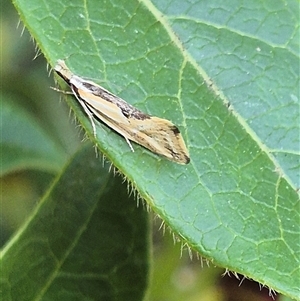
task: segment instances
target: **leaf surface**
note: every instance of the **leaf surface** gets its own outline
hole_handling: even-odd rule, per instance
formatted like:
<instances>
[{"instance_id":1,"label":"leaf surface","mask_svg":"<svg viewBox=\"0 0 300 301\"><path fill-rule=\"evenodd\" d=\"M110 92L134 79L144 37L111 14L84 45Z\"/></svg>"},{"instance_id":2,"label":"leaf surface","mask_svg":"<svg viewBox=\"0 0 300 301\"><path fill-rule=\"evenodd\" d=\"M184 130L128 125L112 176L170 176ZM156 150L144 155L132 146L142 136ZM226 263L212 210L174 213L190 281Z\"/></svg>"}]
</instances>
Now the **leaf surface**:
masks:
<instances>
[{"instance_id":1,"label":"leaf surface","mask_svg":"<svg viewBox=\"0 0 300 301\"><path fill-rule=\"evenodd\" d=\"M299 187L299 75L298 2L253 1L249 2L197 1L116 1L99 3L95 1L48 1L44 3L34 0L14 0L21 17L52 66L59 59L64 59L75 74L92 79L147 113L168 119L178 125L186 141L192 162L184 167L160 158L135 144L133 154L122 138L102 124L97 124L97 143L100 149L134 185L151 206L171 228L194 248L217 264L243 274L290 296L299 297L299 196L297 192ZM68 98L69 103L93 140L91 125L74 98Z\"/></svg>"}]
</instances>

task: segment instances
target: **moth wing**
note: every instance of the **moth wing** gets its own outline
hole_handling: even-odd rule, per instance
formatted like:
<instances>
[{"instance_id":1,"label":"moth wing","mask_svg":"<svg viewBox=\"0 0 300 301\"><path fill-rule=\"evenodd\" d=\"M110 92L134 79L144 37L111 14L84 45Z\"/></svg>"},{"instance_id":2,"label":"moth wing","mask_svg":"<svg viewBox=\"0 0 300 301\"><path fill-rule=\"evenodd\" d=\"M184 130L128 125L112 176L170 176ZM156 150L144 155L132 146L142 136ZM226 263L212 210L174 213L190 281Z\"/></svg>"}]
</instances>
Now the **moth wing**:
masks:
<instances>
[{"instance_id":1,"label":"moth wing","mask_svg":"<svg viewBox=\"0 0 300 301\"><path fill-rule=\"evenodd\" d=\"M165 119L162 119L157 117L151 116L150 118L141 120L133 118L129 119L131 125L131 129L136 129L132 135L133 136L128 138L149 149L154 152L166 157L171 160L182 164L186 164L190 162L189 154L181 134L178 128L171 122Z\"/></svg>"}]
</instances>

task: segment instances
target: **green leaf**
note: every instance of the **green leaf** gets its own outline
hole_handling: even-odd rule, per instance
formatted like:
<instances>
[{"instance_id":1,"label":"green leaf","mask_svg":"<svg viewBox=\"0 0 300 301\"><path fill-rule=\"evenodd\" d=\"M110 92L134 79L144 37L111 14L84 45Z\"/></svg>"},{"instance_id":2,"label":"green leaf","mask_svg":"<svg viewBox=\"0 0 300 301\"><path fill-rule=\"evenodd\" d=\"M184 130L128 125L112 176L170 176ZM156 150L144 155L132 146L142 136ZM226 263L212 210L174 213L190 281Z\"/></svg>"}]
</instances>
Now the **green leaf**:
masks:
<instances>
[{"instance_id":1,"label":"green leaf","mask_svg":"<svg viewBox=\"0 0 300 301\"><path fill-rule=\"evenodd\" d=\"M100 161L96 159L94 151L90 144L72 158L69 165L56 180L27 223L15 236L1 253L0 273L1 277L0 290L0 300L140 300L144 294L148 277L148 219L143 207L137 208L135 200L127 197L126 186L121 184L121 179L110 174Z\"/></svg>"},{"instance_id":2,"label":"green leaf","mask_svg":"<svg viewBox=\"0 0 300 301\"><path fill-rule=\"evenodd\" d=\"M75 74L97 81L132 104L148 113L171 120L180 127L190 152L191 162L188 166L181 166L163 159L135 144L133 154L123 139L102 124L97 124L97 144L101 150L127 177L151 206L175 232L193 248L217 264L243 274L292 297L299 297L299 196L296 191L299 187L299 42L298 36L299 22L299 6L297 0L291 0L285 3L270 0L245 2L235 1L230 3L217 1L164 1L142 2L134 1L102 2L100 6L98 1L57 1L15 0L15 4L23 21L52 66L59 59L64 59ZM74 98L67 99L79 120L93 140L91 125Z\"/></svg>"},{"instance_id":3,"label":"green leaf","mask_svg":"<svg viewBox=\"0 0 300 301\"><path fill-rule=\"evenodd\" d=\"M1 168L1 176L10 172L33 168L53 173L57 173L63 165L66 159L66 155L64 151L41 126L32 116L19 106L13 104L12 96L2 95L2 99L0 100L1 112L1 140L0 157L2 161Z\"/></svg>"}]
</instances>

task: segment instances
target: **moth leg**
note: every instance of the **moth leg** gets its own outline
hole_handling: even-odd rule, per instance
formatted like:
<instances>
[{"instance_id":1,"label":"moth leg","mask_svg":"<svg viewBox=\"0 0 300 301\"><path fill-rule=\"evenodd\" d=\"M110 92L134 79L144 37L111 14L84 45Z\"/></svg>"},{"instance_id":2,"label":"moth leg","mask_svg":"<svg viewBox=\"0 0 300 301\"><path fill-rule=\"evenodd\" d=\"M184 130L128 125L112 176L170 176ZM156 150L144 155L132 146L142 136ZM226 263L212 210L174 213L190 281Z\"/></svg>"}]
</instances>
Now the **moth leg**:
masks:
<instances>
[{"instance_id":1,"label":"moth leg","mask_svg":"<svg viewBox=\"0 0 300 301\"><path fill-rule=\"evenodd\" d=\"M52 87L50 86L51 89L58 92L65 94L74 95L74 93L69 91L65 91L55 87Z\"/></svg>"},{"instance_id":2,"label":"moth leg","mask_svg":"<svg viewBox=\"0 0 300 301\"><path fill-rule=\"evenodd\" d=\"M130 148L133 153L134 151L134 150L128 138L123 136Z\"/></svg>"},{"instance_id":3,"label":"moth leg","mask_svg":"<svg viewBox=\"0 0 300 301\"><path fill-rule=\"evenodd\" d=\"M96 127L92 116L89 116L89 118L91 122L93 130L94 137L96 138L97 137L96 132Z\"/></svg>"},{"instance_id":4,"label":"moth leg","mask_svg":"<svg viewBox=\"0 0 300 301\"><path fill-rule=\"evenodd\" d=\"M84 110L86 114L90 120L92 126L93 132L95 138L97 137L96 135L97 131L96 133L96 127L94 121L93 115L92 114L88 109L84 101L80 99L80 98L76 96L77 99Z\"/></svg>"}]
</instances>

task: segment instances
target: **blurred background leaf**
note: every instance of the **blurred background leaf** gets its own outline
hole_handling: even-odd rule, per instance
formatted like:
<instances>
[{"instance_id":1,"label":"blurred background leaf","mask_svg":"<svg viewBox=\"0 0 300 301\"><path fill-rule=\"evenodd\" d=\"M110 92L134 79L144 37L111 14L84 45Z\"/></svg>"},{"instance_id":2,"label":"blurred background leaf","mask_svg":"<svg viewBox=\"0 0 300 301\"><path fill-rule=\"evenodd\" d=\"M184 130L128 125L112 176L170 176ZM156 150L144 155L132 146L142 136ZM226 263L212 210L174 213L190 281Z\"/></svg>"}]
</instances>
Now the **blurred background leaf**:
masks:
<instances>
[{"instance_id":1,"label":"blurred background leaf","mask_svg":"<svg viewBox=\"0 0 300 301\"><path fill-rule=\"evenodd\" d=\"M148 255L149 249L148 240L148 214L142 207L136 208L136 204L133 198L128 198L126 187L121 185L121 179L108 172L109 164L104 165L96 156L90 143L78 151L47 192L26 223L18 232L1 253L0 275L0 300L134 300L141 300L144 296L148 281Z\"/></svg>"}]
</instances>

